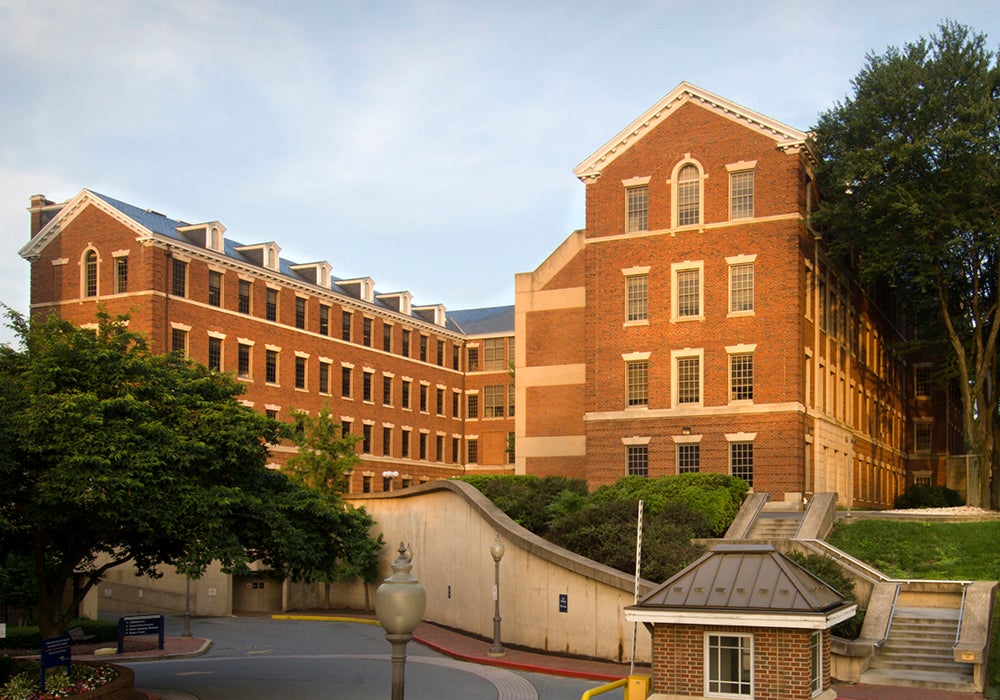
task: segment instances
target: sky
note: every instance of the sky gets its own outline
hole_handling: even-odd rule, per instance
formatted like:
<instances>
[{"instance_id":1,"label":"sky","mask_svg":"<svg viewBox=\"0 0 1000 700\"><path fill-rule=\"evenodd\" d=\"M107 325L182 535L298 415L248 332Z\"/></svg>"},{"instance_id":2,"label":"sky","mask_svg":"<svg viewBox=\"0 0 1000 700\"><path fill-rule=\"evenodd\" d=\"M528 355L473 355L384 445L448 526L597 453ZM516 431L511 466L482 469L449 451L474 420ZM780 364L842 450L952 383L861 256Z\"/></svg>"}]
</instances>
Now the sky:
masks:
<instances>
[{"instance_id":1,"label":"sky","mask_svg":"<svg viewBox=\"0 0 1000 700\"><path fill-rule=\"evenodd\" d=\"M29 196L39 193L61 203L85 188L189 222L221 220L230 238L246 244L273 241L295 262L329 261L337 278L372 277L379 292L410 290L415 305L443 303L451 310L513 304L514 274L533 270L574 230L584 225L584 186L572 173L574 167L684 80L804 131L814 126L820 114L848 96L867 55L933 34L942 20L952 19L986 34L992 51L1000 47L1000 3L995 0L838 0L567 1L387 0L276 2L213 0L0 0L0 302L26 313L29 301L29 265L17 252L29 239ZM0 342L12 342L14 333L3 327Z\"/></svg>"}]
</instances>

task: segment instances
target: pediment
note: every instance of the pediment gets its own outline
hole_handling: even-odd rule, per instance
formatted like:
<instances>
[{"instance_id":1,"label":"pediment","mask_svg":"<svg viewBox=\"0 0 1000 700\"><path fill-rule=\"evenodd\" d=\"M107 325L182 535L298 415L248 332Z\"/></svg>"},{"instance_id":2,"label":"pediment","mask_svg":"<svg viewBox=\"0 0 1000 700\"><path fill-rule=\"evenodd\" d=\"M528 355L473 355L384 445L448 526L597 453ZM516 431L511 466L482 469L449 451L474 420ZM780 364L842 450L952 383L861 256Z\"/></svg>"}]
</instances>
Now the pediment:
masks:
<instances>
[{"instance_id":1,"label":"pediment","mask_svg":"<svg viewBox=\"0 0 1000 700\"><path fill-rule=\"evenodd\" d=\"M604 168L622 154L659 124L677 111L683 104L694 103L723 117L773 139L777 148L806 148L806 133L686 82L682 82L669 93L575 168L573 173L584 182L591 181L599 177Z\"/></svg>"}]
</instances>

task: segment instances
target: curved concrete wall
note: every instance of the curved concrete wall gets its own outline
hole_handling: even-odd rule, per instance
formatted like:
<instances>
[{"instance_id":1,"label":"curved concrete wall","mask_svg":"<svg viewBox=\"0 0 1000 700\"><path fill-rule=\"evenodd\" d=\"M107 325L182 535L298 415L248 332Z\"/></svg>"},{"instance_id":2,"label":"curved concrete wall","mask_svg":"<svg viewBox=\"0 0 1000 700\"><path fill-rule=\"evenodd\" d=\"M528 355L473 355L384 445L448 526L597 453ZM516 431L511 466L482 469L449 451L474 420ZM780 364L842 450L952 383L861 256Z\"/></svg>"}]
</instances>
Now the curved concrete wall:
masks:
<instances>
[{"instance_id":1,"label":"curved concrete wall","mask_svg":"<svg viewBox=\"0 0 1000 700\"><path fill-rule=\"evenodd\" d=\"M500 565L500 606L503 643L568 654L619 661L630 661L633 629L624 619L623 608L633 603L634 578L558 547L521 528L473 487L461 481L438 481L396 492L371 494L352 494L347 500L357 506L364 506L377 522L376 531L383 533L386 543L379 562L386 576L400 542L410 543L413 559L413 574L428 592L425 620L492 639L494 610L493 589L495 570L489 547L498 534L506 549ZM636 661L649 663L652 655L649 633L640 625L637 632ZM640 596L654 585L640 580ZM634 550L634 542L622 542L622 546ZM565 613L561 608L561 596L565 596Z\"/></svg>"}]
</instances>

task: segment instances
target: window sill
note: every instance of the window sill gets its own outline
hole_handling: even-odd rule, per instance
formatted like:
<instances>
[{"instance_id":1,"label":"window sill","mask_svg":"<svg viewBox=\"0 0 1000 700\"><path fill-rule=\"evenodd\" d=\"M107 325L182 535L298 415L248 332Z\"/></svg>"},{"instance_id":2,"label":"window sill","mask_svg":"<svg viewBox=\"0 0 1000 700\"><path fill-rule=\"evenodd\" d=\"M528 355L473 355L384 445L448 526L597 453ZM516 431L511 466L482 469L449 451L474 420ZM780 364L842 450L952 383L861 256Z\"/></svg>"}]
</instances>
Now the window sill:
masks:
<instances>
[{"instance_id":1,"label":"window sill","mask_svg":"<svg viewBox=\"0 0 1000 700\"><path fill-rule=\"evenodd\" d=\"M671 323L697 322L701 322L705 321L704 315L699 315L695 316L673 317L670 319Z\"/></svg>"},{"instance_id":2,"label":"window sill","mask_svg":"<svg viewBox=\"0 0 1000 700\"><path fill-rule=\"evenodd\" d=\"M644 320L626 321L623 323L623 327L649 326L649 320L645 318Z\"/></svg>"},{"instance_id":3,"label":"window sill","mask_svg":"<svg viewBox=\"0 0 1000 700\"><path fill-rule=\"evenodd\" d=\"M750 310L748 311L740 311L730 312L727 314L727 318L752 317L756 315L754 310Z\"/></svg>"}]
</instances>

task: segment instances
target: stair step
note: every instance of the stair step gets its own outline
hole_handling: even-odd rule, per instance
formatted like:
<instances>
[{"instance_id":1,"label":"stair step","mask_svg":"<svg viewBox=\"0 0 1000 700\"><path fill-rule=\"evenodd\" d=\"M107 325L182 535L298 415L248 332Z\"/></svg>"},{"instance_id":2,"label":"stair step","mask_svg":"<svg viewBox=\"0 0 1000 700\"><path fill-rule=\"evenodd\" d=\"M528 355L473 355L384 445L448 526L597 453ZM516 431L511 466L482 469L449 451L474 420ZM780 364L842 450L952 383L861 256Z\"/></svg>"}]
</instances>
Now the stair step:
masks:
<instances>
[{"instance_id":1,"label":"stair step","mask_svg":"<svg viewBox=\"0 0 1000 700\"><path fill-rule=\"evenodd\" d=\"M966 692L978 692L972 680L971 671L967 674L946 673L927 671L880 669L870 669L861 674L860 682L867 684L918 687Z\"/></svg>"},{"instance_id":2,"label":"stair step","mask_svg":"<svg viewBox=\"0 0 1000 700\"><path fill-rule=\"evenodd\" d=\"M948 659L926 660L899 658L888 658L880 654L872 659L869 668L924 671L931 671L960 674L964 675L968 666Z\"/></svg>"}]
</instances>

